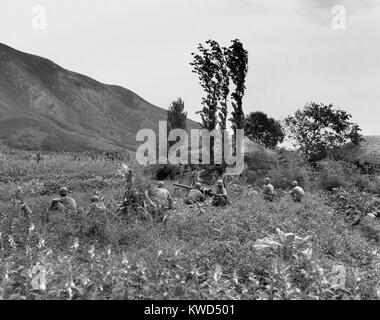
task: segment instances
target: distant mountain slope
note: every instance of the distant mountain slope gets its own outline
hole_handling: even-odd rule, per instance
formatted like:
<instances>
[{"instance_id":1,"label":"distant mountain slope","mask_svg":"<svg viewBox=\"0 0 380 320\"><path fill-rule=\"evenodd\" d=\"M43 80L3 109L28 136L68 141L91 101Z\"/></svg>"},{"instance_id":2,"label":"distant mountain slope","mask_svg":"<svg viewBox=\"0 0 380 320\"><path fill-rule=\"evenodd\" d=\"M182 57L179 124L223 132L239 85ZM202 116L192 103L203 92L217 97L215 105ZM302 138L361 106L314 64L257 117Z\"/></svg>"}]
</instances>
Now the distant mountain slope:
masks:
<instances>
[{"instance_id":1,"label":"distant mountain slope","mask_svg":"<svg viewBox=\"0 0 380 320\"><path fill-rule=\"evenodd\" d=\"M103 84L83 75L69 71L44 58L21 52L0 43L0 143L13 147L29 149L77 151L88 150L105 150L112 151L124 149L135 150L137 146L135 138L138 130L144 128L151 128L157 131L159 120L166 120L166 111L149 103L128 89L117 86ZM195 122L188 120L189 129L199 127Z\"/></svg>"},{"instance_id":2,"label":"distant mountain slope","mask_svg":"<svg viewBox=\"0 0 380 320\"><path fill-rule=\"evenodd\" d=\"M364 136L365 140L361 142L359 146L355 146L350 143L344 149L344 153L347 159L354 161L360 161L378 165L380 165L380 136Z\"/></svg>"}]
</instances>

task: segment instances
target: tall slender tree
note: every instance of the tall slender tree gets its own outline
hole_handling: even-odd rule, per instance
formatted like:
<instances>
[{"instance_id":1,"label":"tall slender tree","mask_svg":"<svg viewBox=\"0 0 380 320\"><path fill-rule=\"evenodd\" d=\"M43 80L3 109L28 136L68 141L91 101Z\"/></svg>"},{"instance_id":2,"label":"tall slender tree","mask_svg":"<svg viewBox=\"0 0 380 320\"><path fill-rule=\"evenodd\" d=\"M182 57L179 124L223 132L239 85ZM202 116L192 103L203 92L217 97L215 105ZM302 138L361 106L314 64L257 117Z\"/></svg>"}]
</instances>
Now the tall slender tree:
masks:
<instances>
[{"instance_id":1,"label":"tall slender tree","mask_svg":"<svg viewBox=\"0 0 380 320\"><path fill-rule=\"evenodd\" d=\"M214 65L215 89L216 96L218 104L218 117L217 121L222 131L226 130L227 125L228 103L228 98L230 90L229 87L230 81L228 73L227 62L225 52L226 48L222 48L217 41L213 40L209 40L205 42L210 46L210 53L212 57L212 61Z\"/></svg>"},{"instance_id":2,"label":"tall slender tree","mask_svg":"<svg viewBox=\"0 0 380 320\"><path fill-rule=\"evenodd\" d=\"M218 105L218 114L217 121L223 138L227 128L228 106L228 99L230 91L229 84L230 86L230 79L228 74L228 70L226 57L225 53L227 48L222 48L217 41L210 40L206 42L210 45L214 63L216 67L215 70L215 76L217 83L216 89L217 93ZM223 163L225 166L224 143L224 139L223 139L221 149Z\"/></svg>"},{"instance_id":3,"label":"tall slender tree","mask_svg":"<svg viewBox=\"0 0 380 320\"><path fill-rule=\"evenodd\" d=\"M245 119L242 102L245 91L245 80L248 70L248 52L244 49L240 40L234 39L230 48L222 47L214 40L210 40L206 41L206 46L199 44L198 48L199 54L192 53L194 61L190 64L193 66L193 72L198 74L199 82L206 94L202 99L202 110L197 112L201 116L203 127L211 131L217 128L218 124L222 134L227 130L228 107L228 100L230 93L230 85L231 79L236 89L231 93L233 111L231 120L234 137L237 129L244 129ZM213 154L214 144L211 140L211 159L213 159Z\"/></svg>"},{"instance_id":4,"label":"tall slender tree","mask_svg":"<svg viewBox=\"0 0 380 320\"><path fill-rule=\"evenodd\" d=\"M203 106L202 110L197 112L201 116L202 122L203 127L209 130L212 130L216 128L217 122L218 96L218 87L215 75L217 67L214 63L212 54L209 48L205 48L202 44L199 44L197 48L199 52L198 54L192 53L194 60L190 65L194 67L192 72L198 74L199 82L201 86L204 90L207 96L202 97L201 105Z\"/></svg>"},{"instance_id":5,"label":"tall slender tree","mask_svg":"<svg viewBox=\"0 0 380 320\"><path fill-rule=\"evenodd\" d=\"M248 51L244 49L243 45L239 39L234 39L236 40L232 40L232 44L229 48L224 51L227 57L227 64L229 71L229 75L231 79L235 86L235 90L231 93L233 111L232 112L232 117L230 120L232 123L232 128L234 132L234 136L236 136L236 129L244 129L245 123L245 116L243 110L243 99L245 92L245 83L246 77L248 70Z\"/></svg>"},{"instance_id":6,"label":"tall slender tree","mask_svg":"<svg viewBox=\"0 0 380 320\"><path fill-rule=\"evenodd\" d=\"M212 40L206 41L207 48L201 44L198 45L199 54L192 53L194 61L189 65L193 66L193 72L198 74L199 82L202 88L204 89L206 96L202 98L201 104L203 105L202 110L197 112L201 116L203 129L204 128L211 131L217 128L218 120L218 111L219 109L218 104L220 100L221 91L220 86L220 70L216 56L222 51L217 43ZM214 140L212 136L210 143L210 160L213 164L214 154Z\"/></svg>"}]
</instances>

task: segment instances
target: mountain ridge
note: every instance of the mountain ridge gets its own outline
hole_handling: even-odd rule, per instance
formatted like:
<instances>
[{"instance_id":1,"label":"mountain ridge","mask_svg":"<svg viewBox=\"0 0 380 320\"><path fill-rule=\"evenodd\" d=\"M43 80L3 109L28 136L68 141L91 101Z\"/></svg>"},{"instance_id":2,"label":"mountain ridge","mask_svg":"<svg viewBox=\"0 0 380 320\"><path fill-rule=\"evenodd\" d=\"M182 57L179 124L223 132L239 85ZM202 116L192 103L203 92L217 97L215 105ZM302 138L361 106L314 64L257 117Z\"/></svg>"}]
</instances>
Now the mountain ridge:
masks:
<instances>
[{"instance_id":1,"label":"mountain ridge","mask_svg":"<svg viewBox=\"0 0 380 320\"><path fill-rule=\"evenodd\" d=\"M105 84L85 75L65 69L48 59L19 51L0 42L0 143L8 146L22 149L52 151L56 150L71 151L96 150L103 151L135 150L138 146L135 139L138 129L149 128L158 131L158 121L167 120L167 110L161 108L150 103L129 89L113 84ZM199 124L189 119L187 123L189 129L198 128Z\"/></svg>"}]
</instances>

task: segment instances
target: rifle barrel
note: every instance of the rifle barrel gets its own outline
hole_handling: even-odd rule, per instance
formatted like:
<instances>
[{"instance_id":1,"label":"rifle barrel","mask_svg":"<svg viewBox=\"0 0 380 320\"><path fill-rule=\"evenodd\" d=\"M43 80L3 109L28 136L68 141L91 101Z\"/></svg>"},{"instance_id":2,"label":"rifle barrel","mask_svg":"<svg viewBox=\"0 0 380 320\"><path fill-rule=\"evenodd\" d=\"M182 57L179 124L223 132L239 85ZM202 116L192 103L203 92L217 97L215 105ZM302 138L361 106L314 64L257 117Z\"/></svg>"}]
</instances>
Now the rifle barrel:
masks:
<instances>
[{"instance_id":1,"label":"rifle barrel","mask_svg":"<svg viewBox=\"0 0 380 320\"><path fill-rule=\"evenodd\" d=\"M189 186L176 183L173 183L174 186L185 188L190 189L194 189L194 187Z\"/></svg>"},{"instance_id":2,"label":"rifle barrel","mask_svg":"<svg viewBox=\"0 0 380 320\"><path fill-rule=\"evenodd\" d=\"M222 194L217 194L213 192L209 189L202 189L204 190L200 190L206 193L207 195L212 196L219 196ZM197 189L194 187L185 185L176 183L173 183L173 185L179 187L189 189Z\"/></svg>"}]
</instances>

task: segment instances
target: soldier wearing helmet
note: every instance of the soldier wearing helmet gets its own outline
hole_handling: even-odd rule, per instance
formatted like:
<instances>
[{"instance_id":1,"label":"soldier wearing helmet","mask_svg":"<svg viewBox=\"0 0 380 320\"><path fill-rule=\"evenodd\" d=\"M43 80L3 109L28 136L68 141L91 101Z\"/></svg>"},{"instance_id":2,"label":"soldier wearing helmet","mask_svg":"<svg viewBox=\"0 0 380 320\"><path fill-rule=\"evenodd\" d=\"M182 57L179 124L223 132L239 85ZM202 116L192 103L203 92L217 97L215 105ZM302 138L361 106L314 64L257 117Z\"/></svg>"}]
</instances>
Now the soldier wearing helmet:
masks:
<instances>
[{"instance_id":1,"label":"soldier wearing helmet","mask_svg":"<svg viewBox=\"0 0 380 320\"><path fill-rule=\"evenodd\" d=\"M99 196L97 195L93 195L90 199L91 203L94 203L101 202L101 200Z\"/></svg>"},{"instance_id":2,"label":"soldier wearing helmet","mask_svg":"<svg viewBox=\"0 0 380 320\"><path fill-rule=\"evenodd\" d=\"M163 181L159 181L161 182L158 182L158 186L156 192L156 199L160 208L165 209L172 209L173 203L171 196L169 192L166 188L164 188L165 185Z\"/></svg>"},{"instance_id":3,"label":"soldier wearing helmet","mask_svg":"<svg viewBox=\"0 0 380 320\"><path fill-rule=\"evenodd\" d=\"M102 200L99 196L95 194L90 199L91 203L90 208L90 212L88 213L95 214L104 213L106 212L106 208Z\"/></svg>"},{"instance_id":4,"label":"soldier wearing helmet","mask_svg":"<svg viewBox=\"0 0 380 320\"><path fill-rule=\"evenodd\" d=\"M68 196L68 188L66 187L60 187L59 189L59 193L60 197L58 198L54 198L51 203L50 209L55 210L62 210L66 209L67 210L76 211L77 207L76 202L73 198Z\"/></svg>"},{"instance_id":5,"label":"soldier wearing helmet","mask_svg":"<svg viewBox=\"0 0 380 320\"><path fill-rule=\"evenodd\" d=\"M297 181L293 181L292 184L293 189L290 192L290 194L294 202L301 202L302 198L303 198L305 193L304 192L303 188L302 188L299 186Z\"/></svg>"},{"instance_id":6,"label":"soldier wearing helmet","mask_svg":"<svg viewBox=\"0 0 380 320\"><path fill-rule=\"evenodd\" d=\"M202 191L200 182L197 182L194 189L191 189L186 199L185 198L185 203L192 205L193 204L205 201L205 196Z\"/></svg>"},{"instance_id":7,"label":"soldier wearing helmet","mask_svg":"<svg viewBox=\"0 0 380 320\"><path fill-rule=\"evenodd\" d=\"M229 203L228 200L228 196L227 191L224 187L224 185L223 180L218 180L216 183L216 193L212 202L212 206L225 206Z\"/></svg>"},{"instance_id":8,"label":"soldier wearing helmet","mask_svg":"<svg viewBox=\"0 0 380 320\"><path fill-rule=\"evenodd\" d=\"M266 201L268 201L272 202L274 200L275 194L275 190L272 184L271 183L271 179L269 178L265 178L264 181L263 196Z\"/></svg>"},{"instance_id":9,"label":"soldier wearing helmet","mask_svg":"<svg viewBox=\"0 0 380 320\"><path fill-rule=\"evenodd\" d=\"M21 207L21 210L25 217L30 218L33 214L33 213L29 206L28 206L24 203L22 203L20 209Z\"/></svg>"},{"instance_id":10,"label":"soldier wearing helmet","mask_svg":"<svg viewBox=\"0 0 380 320\"><path fill-rule=\"evenodd\" d=\"M90 208L87 215L87 236L94 236L102 238L105 236L105 232L107 224L106 208L103 202L102 203L102 198L95 194L90 199L91 203Z\"/></svg>"}]
</instances>

